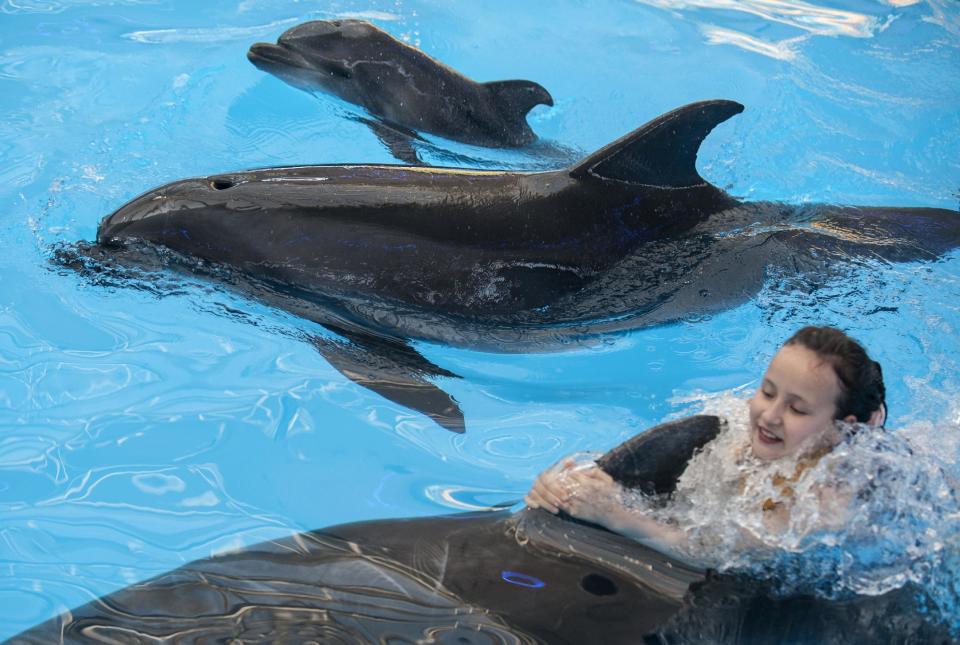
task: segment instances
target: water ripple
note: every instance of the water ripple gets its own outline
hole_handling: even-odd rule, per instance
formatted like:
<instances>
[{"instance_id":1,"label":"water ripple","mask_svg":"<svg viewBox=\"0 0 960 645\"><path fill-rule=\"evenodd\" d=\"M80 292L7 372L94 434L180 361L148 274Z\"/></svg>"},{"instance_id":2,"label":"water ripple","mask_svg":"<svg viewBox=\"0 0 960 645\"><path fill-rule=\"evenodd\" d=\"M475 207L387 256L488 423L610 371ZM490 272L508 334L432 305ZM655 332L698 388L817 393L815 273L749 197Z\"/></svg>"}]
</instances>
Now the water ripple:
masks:
<instances>
[{"instance_id":1,"label":"water ripple","mask_svg":"<svg viewBox=\"0 0 960 645\"><path fill-rule=\"evenodd\" d=\"M875 18L860 13L829 8L797 0L636 0L644 4L668 10L702 9L713 10L727 10L748 13L768 21L787 25L820 36L846 36L860 38L869 38L885 24Z\"/></svg>"},{"instance_id":2,"label":"water ripple","mask_svg":"<svg viewBox=\"0 0 960 645\"><path fill-rule=\"evenodd\" d=\"M264 24L244 27L178 28L136 31L123 34L123 38L146 44L203 43L216 43L236 41L248 41L269 36L286 26L290 26L298 22L299 18L288 18Z\"/></svg>"},{"instance_id":3,"label":"water ripple","mask_svg":"<svg viewBox=\"0 0 960 645\"><path fill-rule=\"evenodd\" d=\"M226 484L217 467L211 463L187 466L167 466L161 467L128 465L87 471L67 484L61 492L36 504L39 515L28 520L35 525L45 523L70 524L80 537L119 532L127 537L120 542L135 544L137 550L143 550L147 545L164 550L187 551L201 549L205 556L224 548L224 543L233 544L235 535L230 529L210 536L207 529L212 526L227 527L237 522L248 527L273 527L279 529L288 526L287 521L262 512L246 503L236 500L226 489ZM83 507L96 507L96 519ZM13 512L11 525L16 525L18 513ZM78 531L77 526L90 527Z\"/></svg>"},{"instance_id":4,"label":"water ripple","mask_svg":"<svg viewBox=\"0 0 960 645\"><path fill-rule=\"evenodd\" d=\"M60 448L60 443L53 438L32 432L29 426L12 431L5 431L0 442L0 480L5 480L14 473L21 477L25 474L36 475L52 484L65 484L66 478L64 463ZM4 499L9 499L12 494L22 498L29 498L34 491L10 487L7 492L0 495ZM46 481L40 488L47 488Z\"/></svg>"},{"instance_id":5,"label":"water ripple","mask_svg":"<svg viewBox=\"0 0 960 645\"><path fill-rule=\"evenodd\" d=\"M141 386L159 380L159 376L148 371L134 368L124 364L89 366L86 362L78 363L57 362L33 366L26 379L35 390L30 402L33 409L47 409L76 402L85 402L100 398L113 396L128 388Z\"/></svg>"},{"instance_id":6,"label":"water ripple","mask_svg":"<svg viewBox=\"0 0 960 645\"><path fill-rule=\"evenodd\" d=\"M401 15L388 11L372 9L368 10L350 10L342 11L314 10L296 20L301 22L311 19L332 18L355 19L374 21L394 22L404 20ZM287 0L242 0L237 8L238 13L247 13L257 11L281 11L288 10L291 3ZM396 5L399 9L399 1Z\"/></svg>"},{"instance_id":7,"label":"water ripple","mask_svg":"<svg viewBox=\"0 0 960 645\"><path fill-rule=\"evenodd\" d=\"M932 15L923 17L923 21L938 25L950 33L956 36L960 36L960 17L956 10L956 3L950 0L927 0L927 4L932 11ZM954 40L949 43L953 48L958 46L957 42ZM889 0L893 3L897 0Z\"/></svg>"},{"instance_id":8,"label":"water ripple","mask_svg":"<svg viewBox=\"0 0 960 645\"><path fill-rule=\"evenodd\" d=\"M13 15L20 14L52 14L59 13L76 6L87 7L133 6L142 5L157 5L159 0L1 0L0 5L0 13Z\"/></svg>"},{"instance_id":9,"label":"water ripple","mask_svg":"<svg viewBox=\"0 0 960 645\"><path fill-rule=\"evenodd\" d=\"M425 496L432 501L444 507L462 511L488 511L501 510L512 505L519 496L517 491L485 488L474 488L457 485L445 485L437 484L427 486L424 492Z\"/></svg>"},{"instance_id":10,"label":"water ripple","mask_svg":"<svg viewBox=\"0 0 960 645\"><path fill-rule=\"evenodd\" d=\"M777 42L769 42L734 30L718 27L705 25L702 29L707 39L708 44L714 44L733 45L745 50L779 60L791 61L797 58L798 54L795 46L804 40L804 37L800 37L782 40Z\"/></svg>"},{"instance_id":11,"label":"water ripple","mask_svg":"<svg viewBox=\"0 0 960 645\"><path fill-rule=\"evenodd\" d=\"M0 13L12 15L19 14L42 13L57 13L65 9L63 3L52 0L3 0L0 4Z\"/></svg>"}]
</instances>

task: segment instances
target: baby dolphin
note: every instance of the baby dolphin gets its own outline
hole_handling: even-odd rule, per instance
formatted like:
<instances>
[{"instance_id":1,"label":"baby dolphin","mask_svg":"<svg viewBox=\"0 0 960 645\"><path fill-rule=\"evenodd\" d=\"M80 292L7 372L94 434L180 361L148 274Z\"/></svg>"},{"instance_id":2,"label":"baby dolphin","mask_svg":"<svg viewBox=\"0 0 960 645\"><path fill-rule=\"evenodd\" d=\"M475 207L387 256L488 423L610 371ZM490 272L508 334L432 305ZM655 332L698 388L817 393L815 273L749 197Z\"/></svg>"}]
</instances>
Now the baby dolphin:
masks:
<instances>
[{"instance_id":1,"label":"baby dolphin","mask_svg":"<svg viewBox=\"0 0 960 645\"><path fill-rule=\"evenodd\" d=\"M251 46L247 57L254 65L296 87L309 91L324 91L366 109L380 123L367 123L394 150L382 127L392 128L394 136L416 137L415 130L470 144L500 148L525 146L537 139L526 120L527 113L538 104L553 105L553 98L540 84L525 80L509 80L480 83L474 81L366 21L355 20L309 21L289 29L279 37L277 44L257 43Z\"/></svg>"}]
</instances>

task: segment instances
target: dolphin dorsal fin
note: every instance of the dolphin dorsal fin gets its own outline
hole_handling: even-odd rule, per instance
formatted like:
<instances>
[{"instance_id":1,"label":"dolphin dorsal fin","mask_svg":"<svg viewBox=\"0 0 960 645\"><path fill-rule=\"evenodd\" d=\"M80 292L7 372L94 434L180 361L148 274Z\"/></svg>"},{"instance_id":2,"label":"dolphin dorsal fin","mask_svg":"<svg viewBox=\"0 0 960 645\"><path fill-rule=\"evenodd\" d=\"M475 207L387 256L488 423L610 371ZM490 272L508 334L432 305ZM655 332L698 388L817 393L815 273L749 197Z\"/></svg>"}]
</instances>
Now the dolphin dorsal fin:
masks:
<instances>
[{"instance_id":1,"label":"dolphin dorsal fin","mask_svg":"<svg viewBox=\"0 0 960 645\"><path fill-rule=\"evenodd\" d=\"M496 97L497 101L517 118L523 118L535 105L544 104L550 106L554 105L553 98L545 88L536 82L525 80L504 80L487 82L482 84L490 94Z\"/></svg>"},{"instance_id":2,"label":"dolphin dorsal fin","mask_svg":"<svg viewBox=\"0 0 960 645\"><path fill-rule=\"evenodd\" d=\"M706 183L696 170L695 162L700 145L713 128L743 110L744 106L736 102L727 100L709 100L686 105L660 116L592 154L571 169L570 175L577 179L594 178L665 187L687 187Z\"/></svg>"}]
</instances>

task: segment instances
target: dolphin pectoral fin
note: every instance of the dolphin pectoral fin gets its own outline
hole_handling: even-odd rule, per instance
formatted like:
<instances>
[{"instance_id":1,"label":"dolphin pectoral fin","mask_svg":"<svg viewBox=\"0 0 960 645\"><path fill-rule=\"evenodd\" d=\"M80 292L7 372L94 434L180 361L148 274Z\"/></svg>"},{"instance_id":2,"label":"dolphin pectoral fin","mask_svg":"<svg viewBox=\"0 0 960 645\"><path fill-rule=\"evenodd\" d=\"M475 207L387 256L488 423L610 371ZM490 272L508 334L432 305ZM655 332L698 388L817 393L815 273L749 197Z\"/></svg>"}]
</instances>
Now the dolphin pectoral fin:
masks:
<instances>
[{"instance_id":1,"label":"dolphin pectoral fin","mask_svg":"<svg viewBox=\"0 0 960 645\"><path fill-rule=\"evenodd\" d=\"M338 327L323 325L346 340L317 337L310 338L315 347L331 365L350 380L394 402L428 416L442 427L452 432L461 433L465 432L465 419L458 403L454 398L430 381L429 377L450 377L459 378L459 376L432 363L405 342L345 330Z\"/></svg>"},{"instance_id":2,"label":"dolphin pectoral fin","mask_svg":"<svg viewBox=\"0 0 960 645\"><path fill-rule=\"evenodd\" d=\"M357 119L368 126L375 135L384 145L396 159L411 165L426 165L420 159L412 143L415 140L423 139L413 131L401 126L390 125L376 120L360 117Z\"/></svg>"},{"instance_id":3,"label":"dolphin pectoral fin","mask_svg":"<svg viewBox=\"0 0 960 645\"><path fill-rule=\"evenodd\" d=\"M706 183L696 170L695 162L700 145L713 128L744 110L743 105L729 100L710 100L687 105L662 115L592 154L571 169L570 176L579 179L594 178L665 187L688 187Z\"/></svg>"}]
</instances>

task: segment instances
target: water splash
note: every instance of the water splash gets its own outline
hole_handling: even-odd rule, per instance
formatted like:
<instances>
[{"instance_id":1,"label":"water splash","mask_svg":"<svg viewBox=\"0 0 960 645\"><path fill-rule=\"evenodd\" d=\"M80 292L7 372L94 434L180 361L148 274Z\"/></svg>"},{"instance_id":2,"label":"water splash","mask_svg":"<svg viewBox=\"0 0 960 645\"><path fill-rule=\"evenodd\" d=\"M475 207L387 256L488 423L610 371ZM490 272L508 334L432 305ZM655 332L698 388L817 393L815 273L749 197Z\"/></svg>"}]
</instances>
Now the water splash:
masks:
<instances>
[{"instance_id":1,"label":"water splash","mask_svg":"<svg viewBox=\"0 0 960 645\"><path fill-rule=\"evenodd\" d=\"M956 479L957 455L945 453L940 436L960 432L956 423L915 424L894 432L847 427L848 439L821 457L763 462L752 456L749 447L749 423L744 400L731 396L709 402L710 412L719 414L729 422L723 433L692 460L678 483L675 495L660 509L643 499L630 500L661 520L677 524L691 537L688 556L706 566L727 572L743 572L769 581L781 594L811 594L830 599L880 595L910 585L924 592L940 618L959 630L960 585L955 575L960 558L960 498Z\"/></svg>"}]
</instances>

